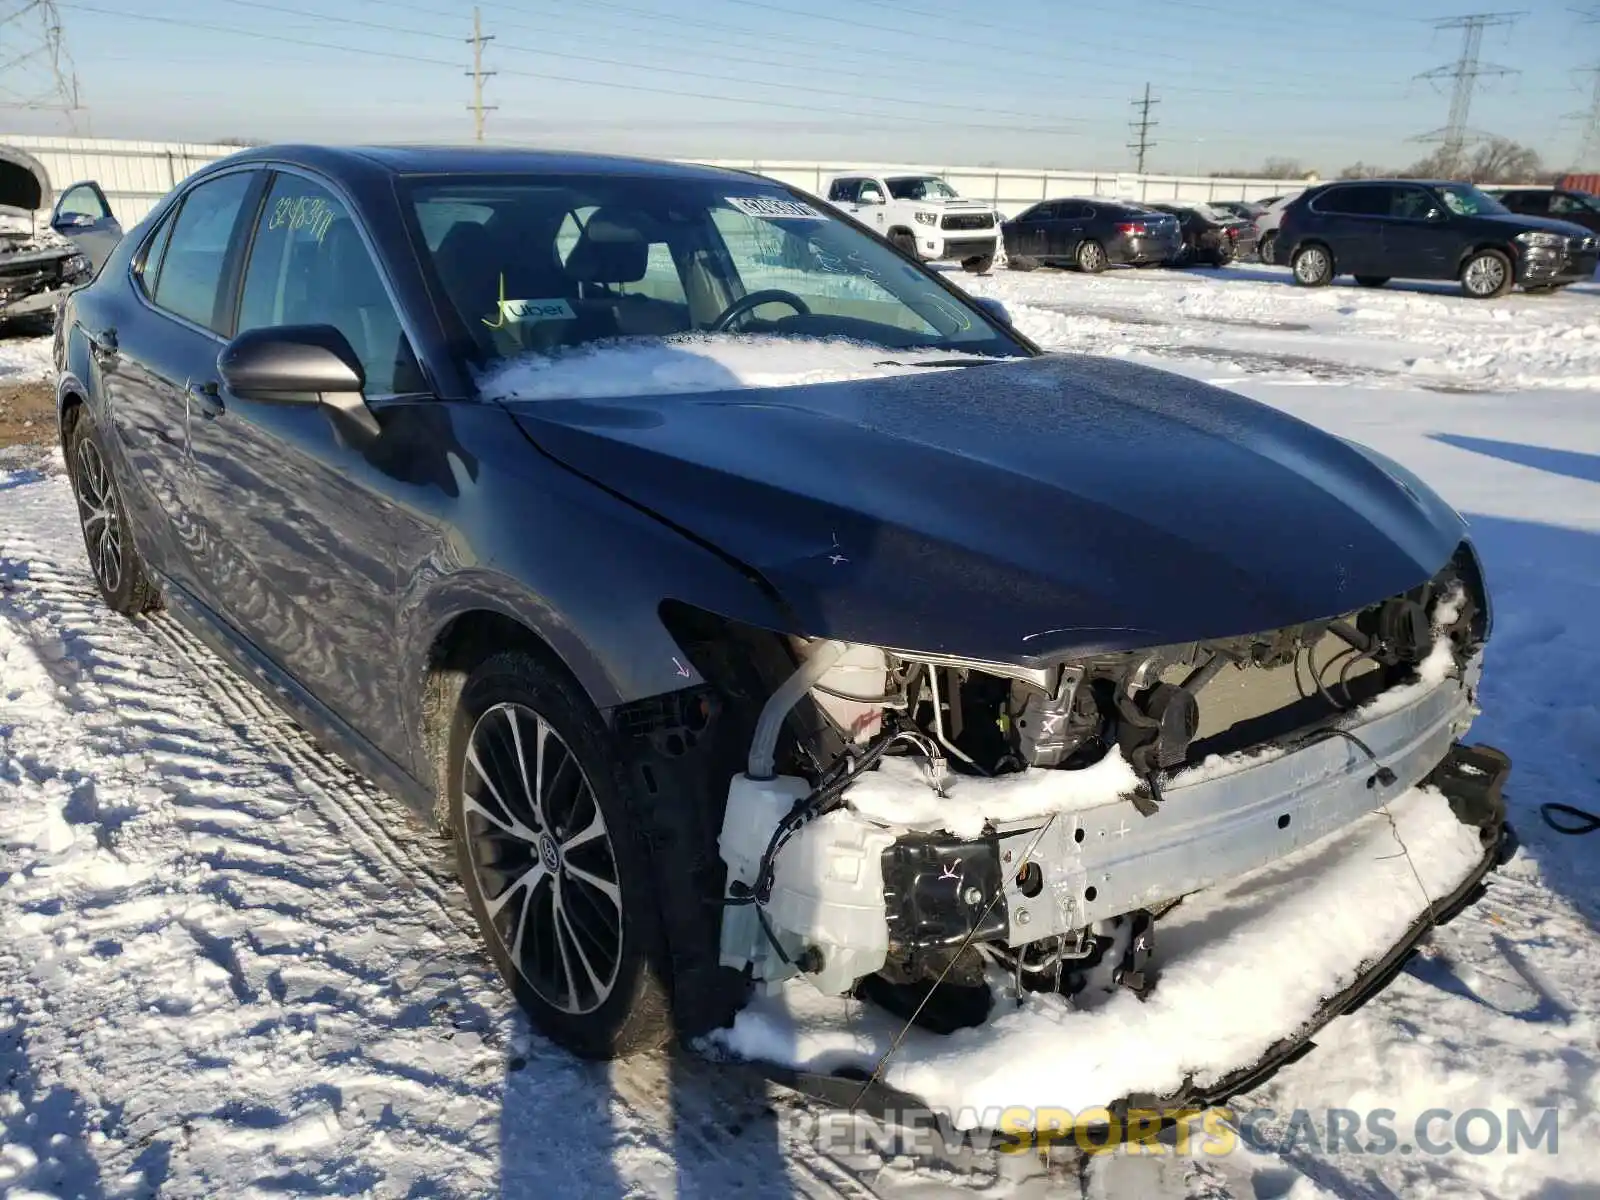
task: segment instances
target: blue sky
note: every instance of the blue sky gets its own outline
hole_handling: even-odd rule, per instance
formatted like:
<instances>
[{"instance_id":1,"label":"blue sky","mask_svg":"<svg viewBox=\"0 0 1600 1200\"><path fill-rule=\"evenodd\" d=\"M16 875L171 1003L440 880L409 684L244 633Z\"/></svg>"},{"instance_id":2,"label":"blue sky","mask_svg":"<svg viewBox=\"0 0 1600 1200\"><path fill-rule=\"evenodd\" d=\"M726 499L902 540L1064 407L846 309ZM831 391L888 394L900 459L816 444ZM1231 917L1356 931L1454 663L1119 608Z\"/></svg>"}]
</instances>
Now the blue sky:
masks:
<instances>
[{"instance_id":1,"label":"blue sky","mask_svg":"<svg viewBox=\"0 0 1600 1200\"><path fill-rule=\"evenodd\" d=\"M1131 102L1148 80L1159 99L1149 169L1184 173L1254 166L1272 154L1329 172L1355 160L1403 165L1426 151L1406 138L1444 124L1449 88L1412 78L1457 56L1460 34L1433 30L1429 19L1478 10L1483 5L1381 0L1128 0L1114 5L1054 0L512 0L482 4L487 68L490 138L659 154L1127 168ZM469 138L471 6L439 0L58 0L69 48L78 66L90 132L102 136L209 140L220 136L392 141ZM1575 71L1600 59L1600 23L1585 25L1564 1L1522 0L1518 24L1485 33L1483 59L1522 70L1479 86L1471 124L1534 145L1555 166L1569 163L1581 128L1561 115L1586 108L1590 81ZM47 114L10 111L14 131L65 130Z\"/></svg>"}]
</instances>

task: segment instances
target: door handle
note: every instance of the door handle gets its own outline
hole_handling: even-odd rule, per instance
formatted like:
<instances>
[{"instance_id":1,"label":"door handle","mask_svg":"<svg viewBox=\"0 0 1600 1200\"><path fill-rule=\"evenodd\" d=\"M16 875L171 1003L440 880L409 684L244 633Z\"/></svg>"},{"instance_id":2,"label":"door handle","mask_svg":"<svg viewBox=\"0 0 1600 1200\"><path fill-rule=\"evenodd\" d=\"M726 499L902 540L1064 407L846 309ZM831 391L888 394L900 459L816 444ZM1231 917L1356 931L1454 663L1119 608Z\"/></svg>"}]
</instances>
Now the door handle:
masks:
<instances>
[{"instance_id":1,"label":"door handle","mask_svg":"<svg viewBox=\"0 0 1600 1200\"><path fill-rule=\"evenodd\" d=\"M191 402L205 419L214 419L226 410L217 384L213 382L199 384L191 384L187 390Z\"/></svg>"}]
</instances>

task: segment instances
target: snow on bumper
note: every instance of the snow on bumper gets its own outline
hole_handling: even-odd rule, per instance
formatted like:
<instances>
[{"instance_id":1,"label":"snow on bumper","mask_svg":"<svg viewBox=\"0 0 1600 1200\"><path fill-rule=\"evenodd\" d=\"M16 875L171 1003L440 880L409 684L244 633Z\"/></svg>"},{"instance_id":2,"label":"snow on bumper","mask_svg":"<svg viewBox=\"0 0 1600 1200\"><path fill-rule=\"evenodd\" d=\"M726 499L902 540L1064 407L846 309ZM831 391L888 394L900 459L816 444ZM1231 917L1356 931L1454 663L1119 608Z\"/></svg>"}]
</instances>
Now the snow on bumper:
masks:
<instances>
[{"instance_id":1,"label":"snow on bumper","mask_svg":"<svg viewBox=\"0 0 1600 1200\"><path fill-rule=\"evenodd\" d=\"M1008 940L1015 945L1077 930L1092 922L1181 897L1272 863L1350 824L1425 779L1472 722L1472 697L1481 660L1475 660L1465 679L1446 679L1432 686L1415 684L1378 698L1366 712L1340 728L1360 739L1371 755L1340 734L1292 750L1202 766L1180 775L1163 789L1163 802L1152 816L1140 817L1123 801L1061 815L1041 835L1036 828L1005 834L998 839L1010 926ZM1044 887L1020 888L1017 868L1024 859L1040 864ZM1392 783L1378 777L1379 763L1393 774Z\"/></svg>"}]
</instances>

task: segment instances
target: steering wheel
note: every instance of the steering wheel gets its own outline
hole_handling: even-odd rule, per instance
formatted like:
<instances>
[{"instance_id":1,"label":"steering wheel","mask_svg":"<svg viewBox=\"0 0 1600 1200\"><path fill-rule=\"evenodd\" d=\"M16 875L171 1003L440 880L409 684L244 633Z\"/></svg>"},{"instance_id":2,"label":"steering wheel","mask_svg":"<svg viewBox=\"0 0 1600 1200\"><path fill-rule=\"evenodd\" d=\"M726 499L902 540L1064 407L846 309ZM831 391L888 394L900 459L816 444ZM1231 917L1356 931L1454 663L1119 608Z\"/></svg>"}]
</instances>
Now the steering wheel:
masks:
<instances>
[{"instance_id":1,"label":"steering wheel","mask_svg":"<svg viewBox=\"0 0 1600 1200\"><path fill-rule=\"evenodd\" d=\"M729 305L710 326L710 332L725 332L741 317L745 316L756 308L768 303L782 303L792 308L798 315L805 316L810 315L810 309L802 299L793 293L779 289L766 289L749 293Z\"/></svg>"}]
</instances>

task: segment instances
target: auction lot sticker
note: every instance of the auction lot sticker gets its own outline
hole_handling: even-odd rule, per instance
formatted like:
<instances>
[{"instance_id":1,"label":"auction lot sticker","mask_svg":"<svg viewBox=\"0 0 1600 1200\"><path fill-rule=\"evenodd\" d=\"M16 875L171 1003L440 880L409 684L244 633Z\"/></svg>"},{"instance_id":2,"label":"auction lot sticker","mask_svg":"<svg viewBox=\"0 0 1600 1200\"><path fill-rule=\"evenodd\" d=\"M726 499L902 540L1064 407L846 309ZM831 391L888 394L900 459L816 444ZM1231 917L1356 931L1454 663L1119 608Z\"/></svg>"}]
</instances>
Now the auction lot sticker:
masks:
<instances>
[{"instance_id":1,"label":"auction lot sticker","mask_svg":"<svg viewBox=\"0 0 1600 1200\"><path fill-rule=\"evenodd\" d=\"M754 217L785 219L802 219L819 220L824 219L824 214L809 205L799 201L770 197L731 197L725 197L727 202L742 213Z\"/></svg>"}]
</instances>

